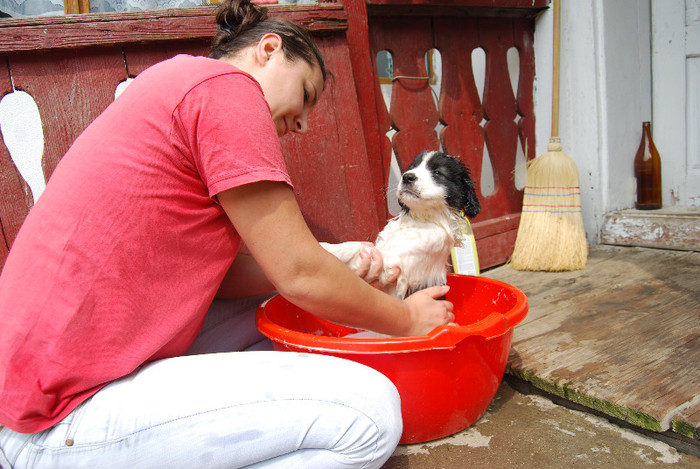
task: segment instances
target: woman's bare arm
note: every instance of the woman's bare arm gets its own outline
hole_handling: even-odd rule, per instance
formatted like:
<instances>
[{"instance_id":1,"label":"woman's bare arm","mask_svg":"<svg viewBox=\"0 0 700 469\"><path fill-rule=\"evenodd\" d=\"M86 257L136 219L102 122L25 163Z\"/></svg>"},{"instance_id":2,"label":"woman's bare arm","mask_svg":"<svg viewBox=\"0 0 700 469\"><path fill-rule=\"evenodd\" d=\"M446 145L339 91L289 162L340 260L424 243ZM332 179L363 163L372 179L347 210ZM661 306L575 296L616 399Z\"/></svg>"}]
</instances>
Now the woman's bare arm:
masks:
<instances>
[{"instance_id":1,"label":"woman's bare arm","mask_svg":"<svg viewBox=\"0 0 700 469\"><path fill-rule=\"evenodd\" d=\"M231 189L219 194L220 202L264 274L281 294L298 306L331 321L393 335L413 335L426 333L439 325L453 321L452 304L434 299L445 294L447 287L434 287L415 294L402 302L368 285L337 259L321 247L306 225L291 188L281 182L258 182Z\"/></svg>"},{"instance_id":2,"label":"woman's bare arm","mask_svg":"<svg viewBox=\"0 0 700 469\"><path fill-rule=\"evenodd\" d=\"M256 261L250 254L238 253L222 282L216 295L217 298L227 299L254 296L273 291L276 287L269 281Z\"/></svg>"}]
</instances>

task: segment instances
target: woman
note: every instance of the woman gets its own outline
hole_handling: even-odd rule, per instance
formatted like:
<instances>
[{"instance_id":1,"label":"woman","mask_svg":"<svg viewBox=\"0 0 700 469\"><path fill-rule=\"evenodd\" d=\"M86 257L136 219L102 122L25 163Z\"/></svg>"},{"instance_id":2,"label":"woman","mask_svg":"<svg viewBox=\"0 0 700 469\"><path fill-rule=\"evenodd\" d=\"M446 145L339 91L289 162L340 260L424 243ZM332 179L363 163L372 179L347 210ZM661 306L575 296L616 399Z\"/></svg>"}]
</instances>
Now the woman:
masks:
<instances>
[{"instance_id":1,"label":"woman","mask_svg":"<svg viewBox=\"0 0 700 469\"><path fill-rule=\"evenodd\" d=\"M196 467L379 467L391 455L402 432L398 391L384 376L364 366L330 357L274 352L222 353L198 339L208 309L215 296L248 297L276 289L294 303L329 320L396 335L420 334L453 320L451 303L434 299L446 294L446 286L423 290L401 302L368 285L360 276L374 278L381 259L367 260L358 276L321 248L306 226L294 197L277 136L307 130L307 118L324 87L326 73L321 55L303 30L290 22L267 19L265 11L244 0L229 0L217 14L219 29L209 58L179 56L146 69L73 144L27 218L7 260L0 281L0 455L1 467L191 468ZM228 329L213 335L237 338L238 350L255 342L242 331ZM226 311L242 330L253 329L251 315ZM253 256L236 255L243 242Z\"/></svg>"}]
</instances>

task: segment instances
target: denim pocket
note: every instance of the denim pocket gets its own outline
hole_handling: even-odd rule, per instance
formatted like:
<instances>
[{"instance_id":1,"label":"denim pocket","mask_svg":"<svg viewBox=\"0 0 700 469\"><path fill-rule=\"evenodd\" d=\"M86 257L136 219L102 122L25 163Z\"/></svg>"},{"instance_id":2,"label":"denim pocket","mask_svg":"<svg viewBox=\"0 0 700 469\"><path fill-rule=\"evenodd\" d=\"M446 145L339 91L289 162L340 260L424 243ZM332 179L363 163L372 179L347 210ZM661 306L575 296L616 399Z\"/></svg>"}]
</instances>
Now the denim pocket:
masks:
<instances>
[{"instance_id":1,"label":"denim pocket","mask_svg":"<svg viewBox=\"0 0 700 469\"><path fill-rule=\"evenodd\" d=\"M34 434L31 441L34 446L45 449L57 449L69 447L75 445L74 436L80 427L81 419L93 398L91 398L82 403L62 420L47 430Z\"/></svg>"}]
</instances>

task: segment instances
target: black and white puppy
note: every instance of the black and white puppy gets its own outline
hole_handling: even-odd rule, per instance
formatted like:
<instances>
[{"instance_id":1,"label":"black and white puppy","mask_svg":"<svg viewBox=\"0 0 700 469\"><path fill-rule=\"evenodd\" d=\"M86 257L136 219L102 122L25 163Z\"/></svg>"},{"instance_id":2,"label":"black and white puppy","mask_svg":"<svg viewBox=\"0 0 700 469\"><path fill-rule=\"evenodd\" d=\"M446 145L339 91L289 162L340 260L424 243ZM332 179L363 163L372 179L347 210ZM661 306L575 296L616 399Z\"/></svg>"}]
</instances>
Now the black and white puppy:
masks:
<instances>
[{"instance_id":1,"label":"black and white puppy","mask_svg":"<svg viewBox=\"0 0 700 469\"><path fill-rule=\"evenodd\" d=\"M384 284L392 266L400 266L400 274L395 285L387 286L386 292L398 298L404 298L418 290L432 286L445 284L450 249L460 243L465 222L461 213L472 219L480 212L480 204L475 192L469 171L460 159L437 151L424 151L417 155L413 163L403 174L397 190L397 196L401 209L400 214L388 222L375 241L375 245L383 257L384 269L380 276L380 283ZM321 243L325 248L354 270L361 264L359 250L368 248L360 242L347 242L338 244Z\"/></svg>"}]
</instances>

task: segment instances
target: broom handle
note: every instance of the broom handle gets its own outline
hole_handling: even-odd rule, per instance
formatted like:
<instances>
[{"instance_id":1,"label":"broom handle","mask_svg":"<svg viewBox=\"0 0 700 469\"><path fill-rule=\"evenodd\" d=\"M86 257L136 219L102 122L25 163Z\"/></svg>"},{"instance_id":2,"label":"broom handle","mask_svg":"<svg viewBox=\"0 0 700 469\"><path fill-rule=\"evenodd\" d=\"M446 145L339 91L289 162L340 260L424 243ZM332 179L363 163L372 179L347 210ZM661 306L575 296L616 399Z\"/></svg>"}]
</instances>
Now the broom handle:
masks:
<instances>
[{"instance_id":1,"label":"broom handle","mask_svg":"<svg viewBox=\"0 0 700 469\"><path fill-rule=\"evenodd\" d=\"M552 93L552 126L551 137L559 137L559 89L560 85L559 81L560 49L560 0L553 0L553 70Z\"/></svg>"}]
</instances>

